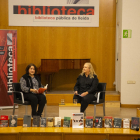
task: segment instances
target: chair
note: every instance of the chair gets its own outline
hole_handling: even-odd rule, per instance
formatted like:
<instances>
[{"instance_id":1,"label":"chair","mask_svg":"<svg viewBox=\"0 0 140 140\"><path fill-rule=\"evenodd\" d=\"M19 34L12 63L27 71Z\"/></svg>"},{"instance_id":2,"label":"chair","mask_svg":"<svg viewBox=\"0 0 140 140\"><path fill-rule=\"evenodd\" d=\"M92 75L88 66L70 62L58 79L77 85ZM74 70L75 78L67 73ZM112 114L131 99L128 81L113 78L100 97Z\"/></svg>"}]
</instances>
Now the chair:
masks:
<instances>
[{"instance_id":1,"label":"chair","mask_svg":"<svg viewBox=\"0 0 140 140\"><path fill-rule=\"evenodd\" d=\"M27 115L28 111L28 105L31 105L30 101L26 101L24 100L24 96L22 92L20 87L20 83L12 83L13 89L14 98L13 111L13 116L15 113L15 105L18 104L25 105L25 115ZM45 103L44 112L44 117L46 117L46 107L47 107Z\"/></svg>"},{"instance_id":2,"label":"chair","mask_svg":"<svg viewBox=\"0 0 140 140\"><path fill-rule=\"evenodd\" d=\"M96 105L99 104L103 104L103 114L105 117L105 95L106 87L106 83L98 83L97 89L98 87L98 92L96 93L97 95L97 100L95 101L93 101L89 104L93 104L94 106L94 116L96 116Z\"/></svg>"}]
</instances>

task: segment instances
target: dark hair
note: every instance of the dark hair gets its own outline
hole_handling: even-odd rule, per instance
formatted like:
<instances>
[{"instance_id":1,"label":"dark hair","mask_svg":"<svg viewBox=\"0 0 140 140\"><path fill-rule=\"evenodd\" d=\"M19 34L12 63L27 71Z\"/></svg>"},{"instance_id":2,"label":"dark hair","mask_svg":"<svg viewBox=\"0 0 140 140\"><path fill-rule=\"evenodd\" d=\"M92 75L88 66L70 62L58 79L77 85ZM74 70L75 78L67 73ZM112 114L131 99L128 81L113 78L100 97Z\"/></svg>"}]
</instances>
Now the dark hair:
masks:
<instances>
[{"instance_id":1,"label":"dark hair","mask_svg":"<svg viewBox=\"0 0 140 140\"><path fill-rule=\"evenodd\" d=\"M34 64L30 63L26 68L25 70L27 75L28 73L29 75L29 70L31 66L34 66L35 70L35 75L37 72L37 68Z\"/></svg>"}]
</instances>

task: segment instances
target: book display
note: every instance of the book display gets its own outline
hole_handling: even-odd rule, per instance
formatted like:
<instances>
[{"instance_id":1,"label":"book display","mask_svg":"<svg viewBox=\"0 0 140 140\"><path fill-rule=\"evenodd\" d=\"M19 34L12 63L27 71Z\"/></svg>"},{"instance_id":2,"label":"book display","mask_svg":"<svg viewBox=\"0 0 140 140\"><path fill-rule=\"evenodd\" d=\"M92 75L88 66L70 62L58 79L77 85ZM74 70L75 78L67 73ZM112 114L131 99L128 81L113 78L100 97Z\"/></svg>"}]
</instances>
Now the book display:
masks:
<instances>
[{"instance_id":1,"label":"book display","mask_svg":"<svg viewBox=\"0 0 140 140\"><path fill-rule=\"evenodd\" d=\"M130 119L126 118L124 118L123 121L123 128L130 128Z\"/></svg>"},{"instance_id":2,"label":"book display","mask_svg":"<svg viewBox=\"0 0 140 140\"><path fill-rule=\"evenodd\" d=\"M23 127L31 127L31 115L24 115L23 122Z\"/></svg>"},{"instance_id":3,"label":"book display","mask_svg":"<svg viewBox=\"0 0 140 140\"><path fill-rule=\"evenodd\" d=\"M1 115L1 120L0 127L8 127L8 116L6 115Z\"/></svg>"},{"instance_id":4,"label":"book display","mask_svg":"<svg viewBox=\"0 0 140 140\"><path fill-rule=\"evenodd\" d=\"M64 117L63 126L64 127L70 127L71 117Z\"/></svg>"},{"instance_id":5,"label":"book display","mask_svg":"<svg viewBox=\"0 0 140 140\"><path fill-rule=\"evenodd\" d=\"M40 127L40 116L33 116L33 122L32 126L35 127Z\"/></svg>"},{"instance_id":6,"label":"book display","mask_svg":"<svg viewBox=\"0 0 140 140\"><path fill-rule=\"evenodd\" d=\"M114 118L114 128L121 128L122 126L122 119L120 118Z\"/></svg>"},{"instance_id":7,"label":"book display","mask_svg":"<svg viewBox=\"0 0 140 140\"><path fill-rule=\"evenodd\" d=\"M93 117L91 116L86 116L86 120L85 125L86 128L93 128Z\"/></svg>"},{"instance_id":8,"label":"book display","mask_svg":"<svg viewBox=\"0 0 140 140\"><path fill-rule=\"evenodd\" d=\"M84 114L82 113L73 113L72 116L73 114L72 123L72 128L84 128L84 122L83 117L84 119Z\"/></svg>"},{"instance_id":9,"label":"book display","mask_svg":"<svg viewBox=\"0 0 140 140\"><path fill-rule=\"evenodd\" d=\"M17 127L17 115L10 115L9 122L9 127Z\"/></svg>"},{"instance_id":10,"label":"book display","mask_svg":"<svg viewBox=\"0 0 140 140\"><path fill-rule=\"evenodd\" d=\"M112 128L112 117L110 116L105 116L104 119L104 127L107 128Z\"/></svg>"},{"instance_id":11,"label":"book display","mask_svg":"<svg viewBox=\"0 0 140 140\"><path fill-rule=\"evenodd\" d=\"M46 117L41 117L40 122L40 127L46 127Z\"/></svg>"},{"instance_id":12,"label":"book display","mask_svg":"<svg viewBox=\"0 0 140 140\"><path fill-rule=\"evenodd\" d=\"M54 127L61 127L61 117L55 117L54 122Z\"/></svg>"},{"instance_id":13,"label":"book display","mask_svg":"<svg viewBox=\"0 0 140 140\"><path fill-rule=\"evenodd\" d=\"M47 127L53 127L54 125L54 121L53 117L47 117Z\"/></svg>"},{"instance_id":14,"label":"book display","mask_svg":"<svg viewBox=\"0 0 140 140\"><path fill-rule=\"evenodd\" d=\"M95 117L95 123L94 124L95 128L102 128L102 117Z\"/></svg>"},{"instance_id":15,"label":"book display","mask_svg":"<svg viewBox=\"0 0 140 140\"><path fill-rule=\"evenodd\" d=\"M139 117L132 117L131 120L131 129L139 129Z\"/></svg>"},{"instance_id":16,"label":"book display","mask_svg":"<svg viewBox=\"0 0 140 140\"><path fill-rule=\"evenodd\" d=\"M109 116L105 116L104 119L100 116L96 116L95 118L92 116L86 116L85 121L84 118L84 113L72 113L72 118L70 117L64 117L64 119L60 117L47 117L33 116L32 120L31 118L31 115L24 115L23 120L23 127L66 127L79 128L84 128L85 125L85 128L123 128L130 128L133 130L139 131L139 117L132 117L131 119L127 118L120 118ZM8 121L8 116L6 115L1 115L0 123L0 127L17 127L18 123L18 120L17 115L10 115ZM31 119L32 121L32 126L31 125ZM64 123L63 124L63 125L60 124ZM8 122L9 120L9 124ZM71 123L72 121L72 125Z\"/></svg>"}]
</instances>

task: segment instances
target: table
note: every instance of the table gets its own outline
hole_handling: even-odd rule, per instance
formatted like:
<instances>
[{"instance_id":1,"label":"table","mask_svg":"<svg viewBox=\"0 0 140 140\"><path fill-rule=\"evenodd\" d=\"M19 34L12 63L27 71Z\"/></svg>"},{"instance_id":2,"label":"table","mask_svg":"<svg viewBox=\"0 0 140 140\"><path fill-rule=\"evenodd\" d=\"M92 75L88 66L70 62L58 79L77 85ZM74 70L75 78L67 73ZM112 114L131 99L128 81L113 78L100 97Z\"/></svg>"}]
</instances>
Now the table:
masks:
<instances>
[{"instance_id":1,"label":"table","mask_svg":"<svg viewBox=\"0 0 140 140\"><path fill-rule=\"evenodd\" d=\"M81 104L79 103L76 104L72 103L66 103L63 105L59 104L59 118L60 116L62 120L64 117L71 117L72 119L72 113L80 113L80 108Z\"/></svg>"}]
</instances>

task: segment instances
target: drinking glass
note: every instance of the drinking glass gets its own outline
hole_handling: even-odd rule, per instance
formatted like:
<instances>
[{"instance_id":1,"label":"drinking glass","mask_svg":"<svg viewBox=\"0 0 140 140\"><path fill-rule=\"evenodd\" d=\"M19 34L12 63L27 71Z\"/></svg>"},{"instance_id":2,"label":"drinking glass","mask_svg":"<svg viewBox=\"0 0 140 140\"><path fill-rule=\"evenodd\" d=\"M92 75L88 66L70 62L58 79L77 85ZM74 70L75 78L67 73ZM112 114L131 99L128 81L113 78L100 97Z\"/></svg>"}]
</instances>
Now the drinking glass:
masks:
<instances>
[{"instance_id":1,"label":"drinking glass","mask_svg":"<svg viewBox=\"0 0 140 140\"><path fill-rule=\"evenodd\" d=\"M77 99L73 99L73 103L76 104L77 104Z\"/></svg>"},{"instance_id":2,"label":"drinking glass","mask_svg":"<svg viewBox=\"0 0 140 140\"><path fill-rule=\"evenodd\" d=\"M65 100L63 99L61 99L61 104L65 104Z\"/></svg>"}]
</instances>

